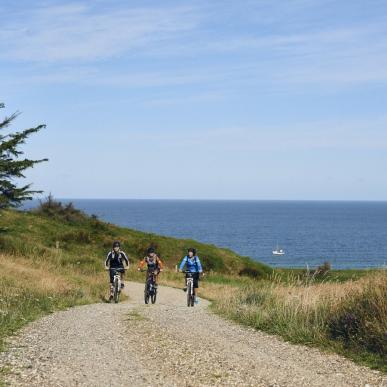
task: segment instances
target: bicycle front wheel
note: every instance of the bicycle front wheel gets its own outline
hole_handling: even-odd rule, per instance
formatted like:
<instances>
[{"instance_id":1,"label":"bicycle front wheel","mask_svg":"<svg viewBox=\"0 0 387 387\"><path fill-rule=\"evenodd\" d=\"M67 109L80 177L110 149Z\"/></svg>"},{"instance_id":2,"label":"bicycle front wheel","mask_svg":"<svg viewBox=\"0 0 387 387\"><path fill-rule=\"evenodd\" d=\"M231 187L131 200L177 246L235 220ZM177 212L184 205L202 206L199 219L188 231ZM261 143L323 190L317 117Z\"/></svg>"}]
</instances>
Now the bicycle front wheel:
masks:
<instances>
[{"instance_id":1,"label":"bicycle front wheel","mask_svg":"<svg viewBox=\"0 0 387 387\"><path fill-rule=\"evenodd\" d=\"M144 300L145 304L148 304L149 302L149 296L148 283L146 283L144 291Z\"/></svg>"},{"instance_id":2,"label":"bicycle front wheel","mask_svg":"<svg viewBox=\"0 0 387 387\"><path fill-rule=\"evenodd\" d=\"M155 288L154 291L151 297L151 300L152 304L155 304L157 296L157 291Z\"/></svg>"},{"instance_id":3,"label":"bicycle front wheel","mask_svg":"<svg viewBox=\"0 0 387 387\"><path fill-rule=\"evenodd\" d=\"M115 281L114 286L114 302L117 303L119 302L120 292L118 281Z\"/></svg>"},{"instance_id":4,"label":"bicycle front wheel","mask_svg":"<svg viewBox=\"0 0 387 387\"><path fill-rule=\"evenodd\" d=\"M192 283L190 282L188 282L187 287L187 306L190 307L191 305L191 300L192 294L191 296L192 290Z\"/></svg>"}]
</instances>

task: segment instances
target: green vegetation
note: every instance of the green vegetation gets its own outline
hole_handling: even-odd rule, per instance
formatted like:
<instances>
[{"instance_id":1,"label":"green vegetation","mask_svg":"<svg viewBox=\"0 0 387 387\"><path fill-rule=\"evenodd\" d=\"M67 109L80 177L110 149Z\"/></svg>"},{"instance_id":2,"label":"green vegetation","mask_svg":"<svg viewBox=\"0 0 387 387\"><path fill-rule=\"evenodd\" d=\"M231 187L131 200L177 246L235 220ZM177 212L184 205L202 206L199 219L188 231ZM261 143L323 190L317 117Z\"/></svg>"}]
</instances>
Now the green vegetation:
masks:
<instances>
[{"instance_id":1,"label":"green vegetation","mask_svg":"<svg viewBox=\"0 0 387 387\"><path fill-rule=\"evenodd\" d=\"M32 199L32 195L42 191L32 191L29 184L18 188L15 183L15 179L25 178L24 171L48 159L34 160L22 158L23 154L20 147L30 135L38 132L46 126L40 125L36 127L13 133L6 132L2 134L7 129L20 113L16 112L0 121L0 205L0 209L17 206L25 200ZM0 103L0 110L6 106L2 103Z\"/></svg>"},{"instance_id":2,"label":"green vegetation","mask_svg":"<svg viewBox=\"0 0 387 387\"><path fill-rule=\"evenodd\" d=\"M0 342L26 323L52 311L76 305L105 300L108 291L107 275L103 270L104 257L115 239L120 240L134 267L150 244L155 247L168 267L161 276L161 283L181 288L184 276L173 271L187 248L193 245L197 248L207 272L200 289L200 295L214 301L213 310L218 313L241 323L279 335L292 342L316 346L341 353L367 365L386 371L387 293L387 274L384 270L338 271L331 270L327 263L312 271L283 269L274 270L265 265L240 256L229 250L188 240L175 239L118 227L101 221L94 216L89 217L69 204L65 206L50 198L37 209L26 213L8 209L0 213ZM128 276L135 281L144 281L144 274L132 269ZM139 318L134 311L128 318L135 319Z\"/></svg>"},{"instance_id":3,"label":"green vegetation","mask_svg":"<svg viewBox=\"0 0 387 387\"><path fill-rule=\"evenodd\" d=\"M189 246L195 245L200 253L203 262L206 267L228 275L249 268L257 275L263 277L270 275L271 269L267 266L239 256L230 250L223 249L189 240L181 240L154 235L118 227L101 221L94 216L89 217L69 204L64 206L50 198L35 211L23 212L12 210L4 210L0 212L0 291L0 349L3 344L3 338L13 333L26 323L52 311L76 305L104 300L108 293L107 275L103 270L104 257L115 239L120 240L132 263L136 265L149 245L155 246L168 267L173 270ZM143 281L142 273L132 272L129 277Z\"/></svg>"}]
</instances>

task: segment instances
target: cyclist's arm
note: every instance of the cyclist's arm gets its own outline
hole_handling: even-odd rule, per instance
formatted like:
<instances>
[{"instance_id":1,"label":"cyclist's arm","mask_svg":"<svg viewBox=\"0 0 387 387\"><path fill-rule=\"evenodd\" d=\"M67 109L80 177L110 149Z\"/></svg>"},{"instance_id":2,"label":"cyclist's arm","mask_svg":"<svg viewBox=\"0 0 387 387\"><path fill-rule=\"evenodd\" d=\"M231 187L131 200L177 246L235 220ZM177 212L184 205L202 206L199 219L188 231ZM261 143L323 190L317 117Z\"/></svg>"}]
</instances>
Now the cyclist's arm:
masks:
<instances>
[{"instance_id":1,"label":"cyclist's arm","mask_svg":"<svg viewBox=\"0 0 387 387\"><path fill-rule=\"evenodd\" d=\"M164 264L161 260L161 259L157 257L157 259L158 265L160 270L163 270L164 266Z\"/></svg>"},{"instance_id":2,"label":"cyclist's arm","mask_svg":"<svg viewBox=\"0 0 387 387\"><path fill-rule=\"evenodd\" d=\"M127 256L124 252L121 252L125 261L126 265L126 269L129 269L129 260Z\"/></svg>"},{"instance_id":3,"label":"cyclist's arm","mask_svg":"<svg viewBox=\"0 0 387 387\"><path fill-rule=\"evenodd\" d=\"M144 269L143 268L145 264L145 259L144 259L140 261L138 265L138 270Z\"/></svg>"},{"instance_id":4,"label":"cyclist's arm","mask_svg":"<svg viewBox=\"0 0 387 387\"><path fill-rule=\"evenodd\" d=\"M111 252L109 252L106 258L105 263L105 268L108 269L109 267L111 256Z\"/></svg>"},{"instance_id":5,"label":"cyclist's arm","mask_svg":"<svg viewBox=\"0 0 387 387\"><path fill-rule=\"evenodd\" d=\"M199 258L197 256L197 265L199 273L203 273L203 271L201 263Z\"/></svg>"},{"instance_id":6,"label":"cyclist's arm","mask_svg":"<svg viewBox=\"0 0 387 387\"><path fill-rule=\"evenodd\" d=\"M187 261L187 257L184 257L179 267L179 270L183 270L184 267Z\"/></svg>"}]
</instances>

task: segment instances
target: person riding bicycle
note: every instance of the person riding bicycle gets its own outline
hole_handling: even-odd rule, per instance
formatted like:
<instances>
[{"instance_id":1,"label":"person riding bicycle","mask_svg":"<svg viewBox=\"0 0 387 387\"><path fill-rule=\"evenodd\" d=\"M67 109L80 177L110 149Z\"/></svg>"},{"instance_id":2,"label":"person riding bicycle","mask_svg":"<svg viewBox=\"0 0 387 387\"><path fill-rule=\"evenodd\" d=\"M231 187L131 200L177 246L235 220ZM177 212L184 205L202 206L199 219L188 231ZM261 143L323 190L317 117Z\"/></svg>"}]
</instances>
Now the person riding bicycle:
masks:
<instances>
[{"instance_id":1,"label":"person riding bicycle","mask_svg":"<svg viewBox=\"0 0 387 387\"><path fill-rule=\"evenodd\" d=\"M185 266L187 271L193 274L193 282L195 293L195 303L199 302L197 299L199 284L199 278L201 273L203 276L203 271L201 263L199 258L196 254L196 248L189 248L187 254L183 259L179 267L179 271L182 272ZM185 281L185 286L183 290L186 291L187 289Z\"/></svg>"},{"instance_id":2,"label":"person riding bicycle","mask_svg":"<svg viewBox=\"0 0 387 387\"><path fill-rule=\"evenodd\" d=\"M121 281L124 277L124 271L129 268L129 260L126 254L121 250L121 246L119 241L114 241L111 251L107 255L105 262L105 270L109 270L110 284L110 298L114 297L113 296L113 292L114 270L117 269L121 269ZM124 288L124 282L121 283L121 288Z\"/></svg>"},{"instance_id":3,"label":"person riding bicycle","mask_svg":"<svg viewBox=\"0 0 387 387\"><path fill-rule=\"evenodd\" d=\"M155 287L159 286L158 285L157 282L159 274L163 270L164 264L156 253L154 248L150 246L147 250L147 255L139 263L138 267L138 271L142 270L143 269L145 265L147 265L147 269L146 280L148 280L149 276L153 273L155 277Z\"/></svg>"}]
</instances>

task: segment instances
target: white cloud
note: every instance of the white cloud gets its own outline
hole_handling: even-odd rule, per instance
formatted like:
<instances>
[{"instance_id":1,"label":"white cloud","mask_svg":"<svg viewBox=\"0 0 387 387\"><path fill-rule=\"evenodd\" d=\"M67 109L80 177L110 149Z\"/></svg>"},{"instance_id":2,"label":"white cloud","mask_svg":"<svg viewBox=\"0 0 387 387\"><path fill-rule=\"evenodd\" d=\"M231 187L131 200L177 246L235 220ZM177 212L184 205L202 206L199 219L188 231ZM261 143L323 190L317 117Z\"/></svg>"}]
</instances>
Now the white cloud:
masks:
<instances>
[{"instance_id":1,"label":"white cloud","mask_svg":"<svg viewBox=\"0 0 387 387\"><path fill-rule=\"evenodd\" d=\"M109 8L96 10L89 6L73 3L68 5L39 7L20 13L16 19L3 23L0 35L1 56L5 59L42 62L47 61L70 61L74 60L91 61L118 56L132 49L140 49L151 42L155 43L174 35L194 28L198 22L198 18L193 8L180 6L173 7L131 8L127 7L119 9Z\"/></svg>"},{"instance_id":2,"label":"white cloud","mask_svg":"<svg viewBox=\"0 0 387 387\"><path fill-rule=\"evenodd\" d=\"M146 8L114 7L107 5L97 8L87 3L75 3L35 7L15 14L4 22L0 31L0 57L4 61L28 63L19 74L16 69L11 80L1 79L2 85L27 84L51 84L70 83L118 87L161 87L185 85L201 85L205 87L209 95L222 91L235 95L235 89L256 84L262 91L279 93L307 90L310 86L331 90L367 83L387 82L387 54L386 25L379 23L345 23L333 27L329 25L311 28L301 15L300 24L304 23L298 31L287 32L279 28L261 31L260 26L266 22L266 16L271 15L270 24L283 23L293 26L294 19L286 20L290 14L294 17L306 9L315 12L311 1L297 0L291 5L272 5L271 1L247 2L244 7L229 5L223 8L221 2L209 5L198 2L193 6L155 6ZM231 31L227 26L219 28L219 33L213 33L211 27L217 18L236 19L247 15L246 10L257 4L258 16L251 15L250 23L259 23ZM120 59L112 64L112 68L104 67L105 59ZM315 3L321 5L333 5L332 0L321 0ZM122 62L128 63L130 69L123 68Z\"/></svg>"}]
</instances>

